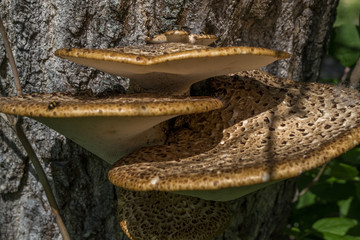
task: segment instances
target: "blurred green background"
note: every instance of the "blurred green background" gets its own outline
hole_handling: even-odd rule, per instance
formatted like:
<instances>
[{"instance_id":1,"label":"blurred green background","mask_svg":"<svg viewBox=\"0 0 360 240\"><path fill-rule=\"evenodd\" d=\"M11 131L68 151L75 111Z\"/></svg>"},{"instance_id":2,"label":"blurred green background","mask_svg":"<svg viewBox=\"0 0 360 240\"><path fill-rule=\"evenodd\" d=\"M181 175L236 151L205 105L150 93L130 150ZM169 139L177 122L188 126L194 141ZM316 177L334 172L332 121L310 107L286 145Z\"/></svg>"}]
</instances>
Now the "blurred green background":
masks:
<instances>
[{"instance_id":1,"label":"blurred green background","mask_svg":"<svg viewBox=\"0 0 360 240\"><path fill-rule=\"evenodd\" d=\"M360 0L340 0L339 4L337 8L337 16L336 20L334 24L334 27L344 24L351 24L358 25L359 23L360 4Z\"/></svg>"}]
</instances>

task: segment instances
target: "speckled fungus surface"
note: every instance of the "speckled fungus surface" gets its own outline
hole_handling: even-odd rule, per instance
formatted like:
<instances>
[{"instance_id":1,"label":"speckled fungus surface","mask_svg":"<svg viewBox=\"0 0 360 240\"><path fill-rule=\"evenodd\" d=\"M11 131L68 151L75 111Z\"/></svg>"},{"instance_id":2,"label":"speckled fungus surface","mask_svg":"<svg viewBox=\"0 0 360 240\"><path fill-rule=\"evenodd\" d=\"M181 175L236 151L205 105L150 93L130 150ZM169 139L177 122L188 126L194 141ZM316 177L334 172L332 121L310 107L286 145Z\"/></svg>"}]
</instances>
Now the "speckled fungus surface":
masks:
<instances>
[{"instance_id":1,"label":"speckled fungus surface","mask_svg":"<svg viewBox=\"0 0 360 240\"><path fill-rule=\"evenodd\" d=\"M189 43L197 45L209 45L217 40L217 38L215 35L211 35L202 33L198 34L190 34L186 31L178 30L173 30L167 32L163 34L155 35L152 37L148 37L146 40L147 43L154 44L174 42L187 43Z\"/></svg>"},{"instance_id":2,"label":"speckled fungus surface","mask_svg":"<svg viewBox=\"0 0 360 240\"><path fill-rule=\"evenodd\" d=\"M214 48L202 45L196 45L185 43L174 42L172 43L153 44L138 46L121 47L109 49L90 49L68 48L60 49L55 52L56 56L64 58L79 64L95 68L108 73L125 77L129 77L131 81L141 87L144 91L151 92L160 92L181 95L185 94L193 83L210 77L223 75L245 70L257 69L267 65L279 59L289 58L288 53L261 48L249 47L220 47Z\"/></svg>"},{"instance_id":3,"label":"speckled fungus surface","mask_svg":"<svg viewBox=\"0 0 360 240\"><path fill-rule=\"evenodd\" d=\"M221 202L208 201L197 198L186 196L181 196L165 192L138 192L120 189L118 196L118 214L120 225L129 238L133 240L150 239L163 239L182 240L195 239L208 240L212 239L225 230L229 222L230 216L227 205Z\"/></svg>"},{"instance_id":4,"label":"speckled fungus surface","mask_svg":"<svg viewBox=\"0 0 360 240\"><path fill-rule=\"evenodd\" d=\"M144 148L129 155L115 163L109 173L109 178L112 183L123 188L146 191L150 190L171 191L213 200L231 200L276 181L297 176L303 172L319 166L359 144L360 140L360 95L357 91L336 86L313 83L301 83L275 77L260 71L251 71L228 77L224 77L208 80L209 90L222 100L224 105L223 109L187 117L178 117L172 133L165 145Z\"/></svg>"},{"instance_id":5,"label":"speckled fungus surface","mask_svg":"<svg viewBox=\"0 0 360 240\"><path fill-rule=\"evenodd\" d=\"M130 95L103 98L99 98L86 96L76 96L65 93L55 93L51 94L37 94L25 95L21 97L0 97L0 111L4 113L31 117L57 131L102 158L107 162L111 163L128 153L141 146L158 143L163 135L162 129L155 126L162 122L179 115L197 113L211 110L221 108L222 104L220 100L214 98L204 97L160 97L153 94L129 96Z\"/></svg>"}]
</instances>

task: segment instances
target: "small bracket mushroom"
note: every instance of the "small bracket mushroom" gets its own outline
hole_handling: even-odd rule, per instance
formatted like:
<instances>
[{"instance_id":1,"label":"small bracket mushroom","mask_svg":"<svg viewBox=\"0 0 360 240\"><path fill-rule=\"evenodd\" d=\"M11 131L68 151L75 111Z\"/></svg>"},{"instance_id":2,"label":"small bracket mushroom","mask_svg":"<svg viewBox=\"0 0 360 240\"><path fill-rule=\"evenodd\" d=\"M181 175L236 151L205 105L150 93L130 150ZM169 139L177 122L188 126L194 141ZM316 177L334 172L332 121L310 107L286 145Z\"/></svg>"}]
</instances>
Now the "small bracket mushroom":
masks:
<instances>
[{"instance_id":1,"label":"small bracket mushroom","mask_svg":"<svg viewBox=\"0 0 360 240\"><path fill-rule=\"evenodd\" d=\"M129 78L147 92L160 92L175 95L182 95L186 94L193 83L212 77L234 73L241 71L261 68L279 59L284 59L289 57L288 53L263 48L247 47L220 47L214 48L202 45L198 45L175 42L169 43L155 44L107 49L89 49L67 48L56 50L55 55L85 66L89 66L108 73ZM196 37L201 39L201 36Z\"/></svg>"},{"instance_id":2,"label":"small bracket mushroom","mask_svg":"<svg viewBox=\"0 0 360 240\"><path fill-rule=\"evenodd\" d=\"M211 35L202 33L198 34L190 34L186 31L178 30L173 30L162 34L156 35L147 38L146 41L149 44L153 44L168 43L172 42L183 43L188 43L196 45L203 45L207 46L211 44L217 40L217 38L215 35Z\"/></svg>"}]
</instances>

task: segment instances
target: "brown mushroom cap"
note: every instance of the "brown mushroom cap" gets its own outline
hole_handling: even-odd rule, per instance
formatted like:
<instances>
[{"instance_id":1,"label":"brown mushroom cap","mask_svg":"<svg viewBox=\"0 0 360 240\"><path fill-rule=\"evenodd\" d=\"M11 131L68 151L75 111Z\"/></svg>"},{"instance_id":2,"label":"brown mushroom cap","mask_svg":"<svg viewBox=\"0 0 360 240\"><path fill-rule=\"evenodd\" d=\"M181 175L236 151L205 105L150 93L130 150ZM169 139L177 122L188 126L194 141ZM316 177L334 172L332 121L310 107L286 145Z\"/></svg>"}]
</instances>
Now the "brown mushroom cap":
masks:
<instances>
[{"instance_id":1,"label":"brown mushroom cap","mask_svg":"<svg viewBox=\"0 0 360 240\"><path fill-rule=\"evenodd\" d=\"M42 94L32 93L34 94L25 95L18 97L0 97L0 111L7 114L13 114L31 117L64 118L79 117L146 117L191 114L221 108L222 104L220 100L210 97L174 97L170 96L166 97L160 95L150 94L145 94L123 95L103 98L84 96L68 93L60 93ZM55 106L51 107L50 104L55 102Z\"/></svg>"},{"instance_id":2,"label":"brown mushroom cap","mask_svg":"<svg viewBox=\"0 0 360 240\"><path fill-rule=\"evenodd\" d=\"M123 230L129 238L133 240L144 239L170 239L175 240L196 239L211 240L219 234L224 231L229 222L230 214L225 203L220 202L208 201L192 197L181 196L165 192L138 192L120 189L118 196L118 215L120 224Z\"/></svg>"},{"instance_id":3,"label":"brown mushroom cap","mask_svg":"<svg viewBox=\"0 0 360 240\"><path fill-rule=\"evenodd\" d=\"M137 95L130 98L128 95L104 98L100 98L77 96L65 93L55 93L51 94L37 94L25 95L21 97L4 97L0 98L0 111L4 113L31 117L41 122L59 132L85 148L111 163L131 151L147 144L151 144L158 143L163 136L161 128L152 128L162 122L179 115L196 113L220 108L222 105L221 101L213 98L203 97L189 98L171 97L161 97L154 95Z\"/></svg>"},{"instance_id":4,"label":"brown mushroom cap","mask_svg":"<svg viewBox=\"0 0 360 240\"><path fill-rule=\"evenodd\" d=\"M275 77L260 71L252 71L233 76L208 80L211 90L223 101L224 109L187 117L179 117L174 127L174 131L164 146L147 147L133 153L118 161L109 172L109 178L112 183L123 188L140 191L156 190L167 191L181 191L180 193L216 200L228 200L241 196L234 191L238 189L243 193L262 187L270 182L297 176L303 172L321 165L359 144L360 140L360 95L357 91L336 86L314 83L300 83ZM219 198L219 194L231 194Z\"/></svg>"},{"instance_id":5,"label":"brown mushroom cap","mask_svg":"<svg viewBox=\"0 0 360 240\"><path fill-rule=\"evenodd\" d=\"M70 48L60 49L55 52L56 56L64 58L79 64L95 68L108 73L121 76L128 77L137 84L147 91L154 92L167 92L173 94L182 94L188 91L190 85L196 82L210 77L223 75L245 70L257 69L269 64L279 59L289 58L288 53L261 48L247 47L225 47L213 48L205 46L180 43L164 43L162 44L156 44L108 49L84 49Z\"/></svg>"},{"instance_id":6,"label":"brown mushroom cap","mask_svg":"<svg viewBox=\"0 0 360 240\"><path fill-rule=\"evenodd\" d=\"M164 33L167 39L167 42L181 42L185 43L188 42L188 38L189 34L187 31L179 30L171 30L169 31Z\"/></svg>"},{"instance_id":7,"label":"brown mushroom cap","mask_svg":"<svg viewBox=\"0 0 360 240\"><path fill-rule=\"evenodd\" d=\"M186 31L178 30L173 30L167 32L163 34L155 35L152 37L148 37L146 40L147 43L153 44L168 43L172 42L185 43L189 43L199 45L203 45L207 46L217 40L217 38L215 35L203 34L190 34Z\"/></svg>"},{"instance_id":8,"label":"brown mushroom cap","mask_svg":"<svg viewBox=\"0 0 360 240\"><path fill-rule=\"evenodd\" d=\"M166 36L163 34L157 34L159 35L155 35L151 37L147 37L145 41L147 42L145 43L151 44L155 44L166 43L168 41Z\"/></svg>"},{"instance_id":9,"label":"brown mushroom cap","mask_svg":"<svg viewBox=\"0 0 360 240\"><path fill-rule=\"evenodd\" d=\"M189 43L200 45L205 45L207 46L211 44L217 40L217 37L215 35L201 34L190 34L189 37Z\"/></svg>"}]
</instances>

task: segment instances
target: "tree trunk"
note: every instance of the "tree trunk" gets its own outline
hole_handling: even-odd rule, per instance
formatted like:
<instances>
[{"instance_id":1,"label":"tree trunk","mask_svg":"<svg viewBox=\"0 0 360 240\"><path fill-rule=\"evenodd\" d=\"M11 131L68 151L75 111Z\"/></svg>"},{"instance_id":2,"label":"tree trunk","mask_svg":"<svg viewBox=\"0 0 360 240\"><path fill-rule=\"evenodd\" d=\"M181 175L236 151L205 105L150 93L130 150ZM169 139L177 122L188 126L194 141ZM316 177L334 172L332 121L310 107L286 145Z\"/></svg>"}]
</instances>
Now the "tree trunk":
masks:
<instances>
[{"instance_id":1,"label":"tree trunk","mask_svg":"<svg viewBox=\"0 0 360 240\"><path fill-rule=\"evenodd\" d=\"M263 47L286 51L292 54L290 60L279 61L267 67L266 70L281 77L289 77L301 81L317 80L321 59L325 51L334 17L337 0L309 1L305 0L289 1L228 0L224 1L202 0L189 1L183 0L135 0L123 1L119 0L67 1L58 0L48 1L0 0L0 13L12 44L19 71L24 93L38 92L77 91L89 89L96 93L109 88L128 87L128 80L74 64L55 57L53 53L56 49L64 47L91 47L102 48L126 45L143 44L145 37L172 29L176 26L185 27L192 32L204 32L218 35L217 46L241 45ZM25 130L40 158L53 187L67 227L72 239L127 239L116 220L116 197L115 188L107 179L108 164L47 127L30 119L26 119L24 125ZM45 195L32 166L14 133L4 120L0 120L0 239L61 239L55 220L52 216ZM218 239L279 239L290 209L290 204L294 191L294 180L287 180L229 203L234 213L230 226ZM0 39L0 95L10 96L15 94L14 85L2 41Z\"/></svg>"}]
</instances>

